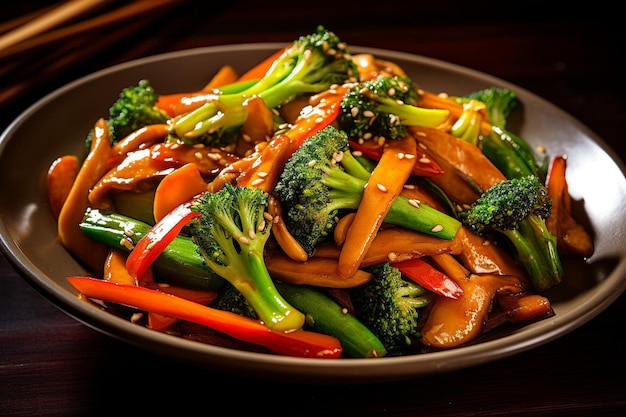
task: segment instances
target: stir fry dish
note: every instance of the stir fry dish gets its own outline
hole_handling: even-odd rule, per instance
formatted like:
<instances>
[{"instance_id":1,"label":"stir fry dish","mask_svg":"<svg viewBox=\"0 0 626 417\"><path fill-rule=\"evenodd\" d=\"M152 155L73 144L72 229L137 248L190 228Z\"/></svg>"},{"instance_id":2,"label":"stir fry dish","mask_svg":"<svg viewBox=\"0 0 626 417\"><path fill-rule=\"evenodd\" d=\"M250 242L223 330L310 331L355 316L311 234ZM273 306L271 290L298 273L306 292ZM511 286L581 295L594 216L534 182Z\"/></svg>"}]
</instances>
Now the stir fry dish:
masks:
<instances>
[{"instance_id":1,"label":"stir fry dish","mask_svg":"<svg viewBox=\"0 0 626 417\"><path fill-rule=\"evenodd\" d=\"M591 257L594 249L590 234L573 216L566 178L566 155L552 155L531 145L507 127L507 121L519 103L516 92L492 85L463 96L425 90L397 64L366 53L352 55L347 44L331 31L320 25L313 33L299 37L241 74L226 62L198 91L162 94L145 78L123 89L109 109L80 140L86 142L84 155L62 155L52 162L47 175L48 202L57 221L59 241L90 273L66 278L81 297L140 326L199 342L263 353L322 359L373 358L418 354L466 346L505 326L523 326L555 315L546 291L565 281L562 257Z\"/></svg>"}]
</instances>

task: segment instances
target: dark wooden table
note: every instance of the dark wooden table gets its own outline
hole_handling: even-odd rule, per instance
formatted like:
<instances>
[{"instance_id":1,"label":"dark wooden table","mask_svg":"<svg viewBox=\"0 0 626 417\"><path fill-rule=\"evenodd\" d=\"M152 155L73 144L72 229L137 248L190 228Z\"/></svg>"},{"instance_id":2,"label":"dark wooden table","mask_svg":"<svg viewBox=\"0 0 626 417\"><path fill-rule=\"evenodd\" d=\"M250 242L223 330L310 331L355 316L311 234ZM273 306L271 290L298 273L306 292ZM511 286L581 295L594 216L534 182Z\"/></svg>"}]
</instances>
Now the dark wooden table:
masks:
<instances>
[{"instance_id":1,"label":"dark wooden table","mask_svg":"<svg viewBox=\"0 0 626 417\"><path fill-rule=\"evenodd\" d=\"M626 344L623 337L626 302L624 295L591 322L552 342L518 355L484 365L425 378L380 384L326 386L272 382L221 375L158 357L103 335L71 319L32 289L3 259L0 263L0 416L86 416L176 411L179 416L195 410L202 415L263 413L268 415L313 416L327 415L356 416L475 416L617 416L626 414ZM190 0L134 35L86 60L40 81L33 79L33 87L1 107L0 128L4 129L12 119L41 96L78 77L119 62L163 52L200 46L259 41L289 41L323 23L350 44L393 49L437 58L492 74L540 95L576 117L603 138L623 158L626 153L623 130L626 117L623 47L610 7L592 3L593 10L558 9L551 12L542 9L538 1L502 8L498 2L439 2L435 4L404 6L388 1L369 7L362 2L296 4L278 1L262 7L255 1L229 1L217 6ZM23 2L8 11L26 10L47 2Z\"/></svg>"}]
</instances>

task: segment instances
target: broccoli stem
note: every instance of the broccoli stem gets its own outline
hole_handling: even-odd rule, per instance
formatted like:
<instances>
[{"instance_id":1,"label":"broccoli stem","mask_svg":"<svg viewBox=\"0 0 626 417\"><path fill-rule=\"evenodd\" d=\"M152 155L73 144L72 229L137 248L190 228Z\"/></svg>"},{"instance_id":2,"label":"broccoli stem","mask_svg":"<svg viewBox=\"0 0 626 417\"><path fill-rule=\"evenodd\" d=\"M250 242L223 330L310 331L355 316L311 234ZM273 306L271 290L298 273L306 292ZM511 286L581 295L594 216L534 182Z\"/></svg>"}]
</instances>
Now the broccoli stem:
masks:
<instances>
[{"instance_id":1,"label":"broccoli stem","mask_svg":"<svg viewBox=\"0 0 626 417\"><path fill-rule=\"evenodd\" d=\"M403 227L440 238L449 240L454 239L461 223L456 219L429 206L420 204L401 195L395 199L384 220L387 223ZM327 175L323 177L322 182L331 189L330 193L331 201L328 207L330 210L337 209L354 209L358 208L364 189L371 173L364 168L352 154L345 152L341 161L344 170L330 168L326 169Z\"/></svg>"},{"instance_id":2,"label":"broccoli stem","mask_svg":"<svg viewBox=\"0 0 626 417\"><path fill-rule=\"evenodd\" d=\"M378 106L377 111L382 114L386 113L399 117L398 125L399 124L410 126L418 126L437 127L448 115L448 110L434 109L428 109L411 105L399 105L394 99L378 97L380 103Z\"/></svg>"},{"instance_id":3,"label":"broccoli stem","mask_svg":"<svg viewBox=\"0 0 626 417\"><path fill-rule=\"evenodd\" d=\"M541 168L536 162L534 154L532 150L527 143L517 136L494 125L489 134L483 136L480 145L483 152L487 157L508 179L524 177L530 175L534 175L540 178L545 178L545 172L541 172Z\"/></svg>"},{"instance_id":4,"label":"broccoli stem","mask_svg":"<svg viewBox=\"0 0 626 417\"><path fill-rule=\"evenodd\" d=\"M248 271L250 275L256 277L253 284L247 276L242 279L234 274L229 277L229 282L239 290L258 315L262 317L268 327L278 330L283 328L288 329L296 329L301 327L302 323L302 317L299 311L294 309L294 307L287 303L277 290L276 286L269 274L262 254L255 253L251 253L246 262Z\"/></svg>"},{"instance_id":5,"label":"broccoli stem","mask_svg":"<svg viewBox=\"0 0 626 417\"><path fill-rule=\"evenodd\" d=\"M156 260L153 265L156 279L173 284L178 284L189 287L214 291L220 289L224 285L224 280L203 264L203 260L196 250L196 246L190 238L180 235L173 240ZM141 221L117 213L91 209L85 215L79 226L82 232L91 239L105 244L110 247L128 254L139 240L149 231L152 226Z\"/></svg>"},{"instance_id":6,"label":"broccoli stem","mask_svg":"<svg viewBox=\"0 0 626 417\"><path fill-rule=\"evenodd\" d=\"M564 270L557 249L556 238L549 232L543 219L535 215L531 215L519 223L519 228L512 230L500 230L507 237L517 253L516 259L524 266L535 289L538 292L544 291L557 285L562 281Z\"/></svg>"}]
</instances>

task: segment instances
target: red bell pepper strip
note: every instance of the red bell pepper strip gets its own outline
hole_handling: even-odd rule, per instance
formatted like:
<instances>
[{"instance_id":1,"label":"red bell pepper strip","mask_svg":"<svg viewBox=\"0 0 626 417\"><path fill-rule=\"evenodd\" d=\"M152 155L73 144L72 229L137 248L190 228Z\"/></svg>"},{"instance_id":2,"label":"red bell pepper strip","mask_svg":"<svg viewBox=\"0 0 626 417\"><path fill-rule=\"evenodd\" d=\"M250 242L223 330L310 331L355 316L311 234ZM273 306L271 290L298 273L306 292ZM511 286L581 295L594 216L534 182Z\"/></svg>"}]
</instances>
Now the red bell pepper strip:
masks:
<instances>
[{"instance_id":1,"label":"red bell pepper strip","mask_svg":"<svg viewBox=\"0 0 626 417\"><path fill-rule=\"evenodd\" d=\"M412 173L414 175L427 177L444 173L443 169L432 159L430 158L418 148L418 153L415 157L416 161ZM379 161L383 151L383 145L373 142L368 142L360 143L350 138L349 143L352 150L360 152L365 156L375 161Z\"/></svg>"},{"instance_id":2,"label":"red bell pepper strip","mask_svg":"<svg viewBox=\"0 0 626 417\"><path fill-rule=\"evenodd\" d=\"M276 353L288 356L334 359L339 358L342 352L341 344L337 338L324 334L301 330L285 333L278 331L272 330L259 321L228 312L208 307L171 294L139 286L118 284L91 277L67 277L68 282L86 297L112 303L120 304L146 311L172 317L202 325L223 333L240 340L266 347Z\"/></svg>"},{"instance_id":3,"label":"red bell pepper strip","mask_svg":"<svg viewBox=\"0 0 626 417\"><path fill-rule=\"evenodd\" d=\"M415 258L408 260L399 262L391 263L391 265L398 268L401 272L404 275L433 293L449 298L457 299L464 293L458 283L421 258Z\"/></svg>"},{"instance_id":4,"label":"red bell pepper strip","mask_svg":"<svg viewBox=\"0 0 626 417\"><path fill-rule=\"evenodd\" d=\"M332 123L339 116L341 101L348 89L346 86L338 86L315 95L309 100L312 106L310 110L297 118L293 125L285 134L291 139L291 152L300 147L303 142L308 138Z\"/></svg>"},{"instance_id":5,"label":"red bell pepper strip","mask_svg":"<svg viewBox=\"0 0 626 417\"><path fill-rule=\"evenodd\" d=\"M188 221L195 217L201 213L191 210L192 199L175 208L167 214L159 221L140 239L128 256L126 263L126 267L130 275L139 280L172 240L176 237Z\"/></svg>"}]
</instances>

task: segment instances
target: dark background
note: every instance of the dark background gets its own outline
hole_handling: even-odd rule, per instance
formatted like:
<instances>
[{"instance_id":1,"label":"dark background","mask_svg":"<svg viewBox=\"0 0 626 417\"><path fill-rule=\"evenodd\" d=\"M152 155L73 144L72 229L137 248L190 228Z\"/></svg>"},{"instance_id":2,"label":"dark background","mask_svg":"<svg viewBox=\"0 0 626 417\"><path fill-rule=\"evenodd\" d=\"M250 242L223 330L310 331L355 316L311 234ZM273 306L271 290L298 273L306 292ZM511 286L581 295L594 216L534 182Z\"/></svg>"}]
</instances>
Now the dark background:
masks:
<instances>
[{"instance_id":1,"label":"dark background","mask_svg":"<svg viewBox=\"0 0 626 417\"><path fill-rule=\"evenodd\" d=\"M506 359L473 368L418 379L381 384L326 386L258 381L238 376L219 375L152 355L98 333L66 316L26 284L4 260L0 260L0 416L149 414L176 410L179 416L192 411L206 415L267 413L271 415L404 416L617 416L626 413L626 365L623 335L626 300L623 296L591 322L557 340ZM623 127L626 120L622 28L617 9L596 1L577 6L564 2L433 1L393 2L270 2L246 1L186 1L119 43L93 53L88 59L50 74L43 70L13 78L0 78L0 89L27 78L32 82L28 90L0 106L0 129L4 129L14 118L41 97L72 80L117 63L164 52L211 45L274 41L287 42L321 24L335 31L349 44L399 50L440 59L494 75L531 91L565 110L603 138L623 159L626 154ZM16 1L2 5L0 20L6 20L54 1ZM610 193L610 184L597 180ZM111 35L111 30L101 33L103 38Z\"/></svg>"}]
</instances>

